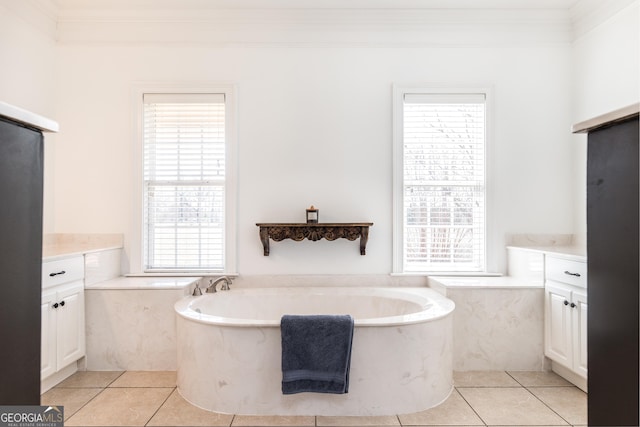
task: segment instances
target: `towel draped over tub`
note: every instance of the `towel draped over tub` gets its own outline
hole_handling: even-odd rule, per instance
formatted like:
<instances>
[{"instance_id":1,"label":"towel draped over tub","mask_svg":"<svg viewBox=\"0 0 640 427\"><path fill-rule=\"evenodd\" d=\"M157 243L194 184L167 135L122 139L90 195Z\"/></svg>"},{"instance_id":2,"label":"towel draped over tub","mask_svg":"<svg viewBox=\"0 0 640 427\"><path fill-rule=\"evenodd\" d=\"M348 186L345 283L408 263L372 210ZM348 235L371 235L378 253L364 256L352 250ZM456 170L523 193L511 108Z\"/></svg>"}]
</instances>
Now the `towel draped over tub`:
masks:
<instances>
[{"instance_id":1,"label":"towel draped over tub","mask_svg":"<svg viewBox=\"0 0 640 427\"><path fill-rule=\"evenodd\" d=\"M343 394L348 392L349 375L354 324L353 318L348 315L284 315L281 319L282 351L282 370L283 374L282 387L283 394L292 394L304 392L311 392Z\"/></svg>"}]
</instances>

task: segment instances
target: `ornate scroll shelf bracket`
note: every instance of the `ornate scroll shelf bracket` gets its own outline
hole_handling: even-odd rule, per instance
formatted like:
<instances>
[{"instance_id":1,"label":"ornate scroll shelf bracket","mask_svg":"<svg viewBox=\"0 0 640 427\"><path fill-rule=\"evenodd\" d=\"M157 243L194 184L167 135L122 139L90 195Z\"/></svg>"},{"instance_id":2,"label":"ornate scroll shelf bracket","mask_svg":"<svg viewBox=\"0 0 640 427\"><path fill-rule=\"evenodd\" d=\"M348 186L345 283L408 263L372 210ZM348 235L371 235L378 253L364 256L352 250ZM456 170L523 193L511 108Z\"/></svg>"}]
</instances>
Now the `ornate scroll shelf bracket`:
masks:
<instances>
[{"instance_id":1,"label":"ornate scroll shelf bracket","mask_svg":"<svg viewBox=\"0 0 640 427\"><path fill-rule=\"evenodd\" d=\"M291 239L295 241L301 241L305 239L313 241L324 239L331 241L342 238L352 241L360 238L360 254L365 255L368 238L369 228L374 223L257 223L264 252L264 256L269 256L270 249L269 240L280 241L287 239Z\"/></svg>"}]
</instances>

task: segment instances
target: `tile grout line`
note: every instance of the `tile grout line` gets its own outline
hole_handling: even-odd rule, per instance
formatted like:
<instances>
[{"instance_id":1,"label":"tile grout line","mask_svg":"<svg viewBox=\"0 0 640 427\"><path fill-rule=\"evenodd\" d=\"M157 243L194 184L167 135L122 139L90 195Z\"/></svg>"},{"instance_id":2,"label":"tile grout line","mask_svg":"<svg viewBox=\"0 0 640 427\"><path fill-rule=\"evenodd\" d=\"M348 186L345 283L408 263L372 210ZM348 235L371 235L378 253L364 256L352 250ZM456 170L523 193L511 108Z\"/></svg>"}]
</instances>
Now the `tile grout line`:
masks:
<instances>
[{"instance_id":1,"label":"tile grout line","mask_svg":"<svg viewBox=\"0 0 640 427\"><path fill-rule=\"evenodd\" d=\"M106 391L106 387L94 387L96 388L100 388L100 391L94 396L86 402L76 411L70 416L68 420L63 420L63 424L70 420L77 414L86 406L100 395L105 389ZM93 388L91 387L80 387L83 388Z\"/></svg>"},{"instance_id":2,"label":"tile grout line","mask_svg":"<svg viewBox=\"0 0 640 427\"><path fill-rule=\"evenodd\" d=\"M110 387L107 388L111 389L115 389L113 390L120 389L146 389L167 388L176 388L176 386L165 385L161 385L159 386L128 386ZM82 387L85 388L91 388L89 387Z\"/></svg>"},{"instance_id":3,"label":"tile grout line","mask_svg":"<svg viewBox=\"0 0 640 427\"><path fill-rule=\"evenodd\" d=\"M563 421L567 427L573 425L540 398L532 392L532 389L547 387L568 388L577 388L572 385L547 386L543 385L537 386L525 386L507 371L501 371L504 372L515 381L517 385L513 386L505 386L501 388L523 388L537 400L559 417ZM70 387L72 388L90 388L99 389L98 393L86 402L72 414L66 422L70 421L74 417L85 407L102 393L109 388L119 389L154 388L156 387L109 387L127 371L123 371L115 378L109 382L106 386L90 387ZM487 423L467 400L460 391L462 389L480 389L494 386L457 386L453 384L454 390L472 410L481 421L483 426L488 426ZM169 399L172 393L176 392L177 386L160 388L171 388L172 390L145 423L144 426L148 426L151 421L157 414L163 406ZM399 417L396 413L395 418L398 423L397 425L401 427L409 427L410 425L404 425ZM232 418L227 426L232 427L238 414L232 414ZM315 415L314 418L313 426L318 427L319 423L319 416ZM62 390L69 387L61 387Z\"/></svg>"},{"instance_id":4,"label":"tile grout line","mask_svg":"<svg viewBox=\"0 0 640 427\"><path fill-rule=\"evenodd\" d=\"M512 375L507 371L503 371L517 383L522 387L525 388L525 386Z\"/></svg>"},{"instance_id":5,"label":"tile grout line","mask_svg":"<svg viewBox=\"0 0 640 427\"><path fill-rule=\"evenodd\" d=\"M52 389L58 388L61 389L65 389L69 388L73 389L78 388L82 389L91 388L97 388L101 390L94 396L77 409L69 418L68 420L64 420L63 423L69 420L73 417L79 412L86 406L104 392L110 384L111 384L121 376L123 375L125 371L122 371L121 373L106 385L103 387L56 387L52 387ZM83 371L86 372L88 371Z\"/></svg>"},{"instance_id":6,"label":"tile grout line","mask_svg":"<svg viewBox=\"0 0 640 427\"><path fill-rule=\"evenodd\" d=\"M550 410L564 421L568 426L572 426L573 424L569 422L562 416L547 404L541 399L533 393L532 392L532 391L528 389L530 388L524 387L533 397L539 401Z\"/></svg>"},{"instance_id":7,"label":"tile grout line","mask_svg":"<svg viewBox=\"0 0 640 427\"><path fill-rule=\"evenodd\" d=\"M526 386L522 384L513 376L507 371L505 371L507 374L517 382L522 385L523 388L532 395L539 401L564 421L567 425L571 426L574 424L572 424L552 408L543 401L530 390L530 388L543 387L576 387L571 385L548 386Z\"/></svg>"},{"instance_id":8,"label":"tile grout line","mask_svg":"<svg viewBox=\"0 0 640 427\"><path fill-rule=\"evenodd\" d=\"M105 388L107 388L112 384L118 379L126 373L128 371L122 371L120 374L105 386Z\"/></svg>"},{"instance_id":9,"label":"tile grout line","mask_svg":"<svg viewBox=\"0 0 640 427\"><path fill-rule=\"evenodd\" d=\"M525 385L524 385L513 376L507 371L501 371L506 373L510 377L519 385L515 386L487 386L459 387L455 387L457 391L459 388L517 388L521 388L526 390L532 394ZM485 426L489 426L486 422L476 411L473 407L464 397L462 393L458 392L463 399L484 424ZM563 417L559 417L564 421L567 422ZM546 403L545 406L549 406ZM557 414L554 410L553 412Z\"/></svg>"},{"instance_id":10,"label":"tile grout line","mask_svg":"<svg viewBox=\"0 0 640 427\"><path fill-rule=\"evenodd\" d=\"M475 409L467 400L462 393L460 393L458 389L459 388L454 385L454 389L458 394L472 410L481 421L482 422L484 426L488 426L487 422L485 421ZM477 387L466 387L469 388L479 388Z\"/></svg>"},{"instance_id":11,"label":"tile grout line","mask_svg":"<svg viewBox=\"0 0 640 427\"><path fill-rule=\"evenodd\" d=\"M123 375L126 371L121 371L119 375L105 385L103 386L90 386L92 385L84 386L67 386L61 385L72 376L84 372L109 372L107 371L90 371L76 371L75 373L68 377L59 384L50 389L74 389L95 388L99 388L104 389L109 388L110 385ZM118 372L117 370L113 372Z\"/></svg>"},{"instance_id":12,"label":"tile grout line","mask_svg":"<svg viewBox=\"0 0 640 427\"><path fill-rule=\"evenodd\" d=\"M172 390L158 407L145 423L144 426L147 426L163 406L168 400L173 393L176 392L177 386L173 386ZM143 388L141 387L126 387L129 388ZM152 387L145 387L148 388L154 388ZM159 388L161 387L157 387L155 388Z\"/></svg>"}]
</instances>

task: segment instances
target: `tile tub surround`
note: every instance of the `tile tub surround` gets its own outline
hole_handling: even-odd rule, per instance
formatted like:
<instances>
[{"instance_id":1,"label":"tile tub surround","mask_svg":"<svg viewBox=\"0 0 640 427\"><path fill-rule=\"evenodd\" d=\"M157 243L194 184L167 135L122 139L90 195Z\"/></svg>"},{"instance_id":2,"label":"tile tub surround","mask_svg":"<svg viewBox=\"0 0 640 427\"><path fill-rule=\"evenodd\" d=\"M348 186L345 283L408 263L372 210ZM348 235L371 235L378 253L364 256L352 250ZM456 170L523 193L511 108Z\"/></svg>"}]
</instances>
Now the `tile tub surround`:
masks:
<instances>
[{"instance_id":1,"label":"tile tub surround","mask_svg":"<svg viewBox=\"0 0 640 427\"><path fill-rule=\"evenodd\" d=\"M190 294L199 278L120 277L114 279L86 286L85 290L86 322L86 369L100 371L123 370L177 370L176 353L176 325L174 303Z\"/></svg>"},{"instance_id":2,"label":"tile tub surround","mask_svg":"<svg viewBox=\"0 0 640 427\"><path fill-rule=\"evenodd\" d=\"M374 286L402 287L409 286L428 286L452 299L457 307L453 316L453 370L490 370L494 369L535 370L546 369L543 354L543 282L512 277L487 277L481 278L400 276L396 277L375 275L332 276L328 275L294 276L273 275L269 276L241 276L234 278L230 293L238 289L288 286L292 287L323 286L360 287L367 283ZM162 352L145 351L147 345L158 340L149 337L150 328L162 325L165 330L170 328L175 316L173 303L185 295L176 290L159 290L154 298L154 292L141 290L122 293L99 290L90 285L87 289L87 335L88 369L177 369L174 361L176 349L175 333L166 332L168 341L154 343ZM147 311L149 315L164 318L157 325L125 318L112 320L118 329L103 320L114 317L116 312L123 313L123 303L134 313ZM144 339L143 358L137 357L136 343ZM121 331L125 326L132 338L123 337ZM156 304L142 304L151 299L159 298ZM122 344L126 351L117 351L117 343ZM204 277L201 282L202 289L209 281ZM132 281L144 278L127 278Z\"/></svg>"},{"instance_id":3,"label":"tile tub surround","mask_svg":"<svg viewBox=\"0 0 640 427\"><path fill-rule=\"evenodd\" d=\"M378 417L292 416L261 416L224 414L206 411L191 405L182 398L175 388L175 372L78 372L40 397L42 405L65 405L65 425L70 426L184 426L250 426L254 427L317 426L337 427L360 426L491 426L490 422L498 421L509 426L541 425L552 426L582 426L587 424L587 398L585 393L552 372L514 372L510 371L454 372L454 391L444 403L434 408L421 412ZM491 404L488 408L479 396L491 396ZM521 401L514 402L514 396L521 397ZM144 390L136 395L134 390Z\"/></svg>"},{"instance_id":4,"label":"tile tub surround","mask_svg":"<svg viewBox=\"0 0 640 427\"><path fill-rule=\"evenodd\" d=\"M122 274L121 269L122 253L122 249L118 248L116 249L109 249L85 253L84 257L85 265L85 275L84 280L86 286L117 278Z\"/></svg>"},{"instance_id":5,"label":"tile tub surround","mask_svg":"<svg viewBox=\"0 0 640 427\"><path fill-rule=\"evenodd\" d=\"M453 365L455 371L492 370L516 370L535 371L547 369L544 354L544 290L542 281L511 277L430 277L430 286L439 291L455 302L456 308L453 318Z\"/></svg>"}]
</instances>

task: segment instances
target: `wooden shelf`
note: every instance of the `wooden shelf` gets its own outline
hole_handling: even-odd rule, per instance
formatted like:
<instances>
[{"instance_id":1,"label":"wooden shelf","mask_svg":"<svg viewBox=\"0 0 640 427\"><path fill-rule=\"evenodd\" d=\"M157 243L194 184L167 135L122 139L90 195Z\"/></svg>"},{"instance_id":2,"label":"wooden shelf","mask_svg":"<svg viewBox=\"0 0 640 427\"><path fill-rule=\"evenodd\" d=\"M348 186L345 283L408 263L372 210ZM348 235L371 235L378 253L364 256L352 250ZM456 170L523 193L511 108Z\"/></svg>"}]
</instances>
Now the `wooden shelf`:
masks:
<instances>
[{"instance_id":1,"label":"wooden shelf","mask_svg":"<svg viewBox=\"0 0 640 427\"><path fill-rule=\"evenodd\" d=\"M316 241L323 239L331 241L342 238L352 241L360 238L360 254L365 256L368 237L369 228L374 223L257 223L264 252L264 256L269 256L269 239L276 241L281 241L287 239L291 239L295 241L301 241L305 239Z\"/></svg>"}]
</instances>

